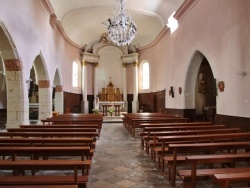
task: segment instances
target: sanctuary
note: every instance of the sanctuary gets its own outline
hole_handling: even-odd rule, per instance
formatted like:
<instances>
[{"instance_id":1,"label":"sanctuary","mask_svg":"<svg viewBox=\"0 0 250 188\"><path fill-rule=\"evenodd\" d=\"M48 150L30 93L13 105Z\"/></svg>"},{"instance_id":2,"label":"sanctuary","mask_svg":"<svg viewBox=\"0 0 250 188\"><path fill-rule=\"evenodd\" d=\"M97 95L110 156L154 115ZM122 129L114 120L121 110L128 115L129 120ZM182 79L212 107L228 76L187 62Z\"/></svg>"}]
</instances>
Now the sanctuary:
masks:
<instances>
[{"instance_id":1,"label":"sanctuary","mask_svg":"<svg viewBox=\"0 0 250 188\"><path fill-rule=\"evenodd\" d=\"M110 79L109 83L106 88L102 88L102 89L98 94L99 102L98 106L102 109L103 115L107 116L107 114L108 110L112 114L113 110L115 114L117 116L121 115L120 114L121 108L123 108L124 107L123 96L121 93L119 88L115 88L111 80L111 76Z\"/></svg>"}]
</instances>

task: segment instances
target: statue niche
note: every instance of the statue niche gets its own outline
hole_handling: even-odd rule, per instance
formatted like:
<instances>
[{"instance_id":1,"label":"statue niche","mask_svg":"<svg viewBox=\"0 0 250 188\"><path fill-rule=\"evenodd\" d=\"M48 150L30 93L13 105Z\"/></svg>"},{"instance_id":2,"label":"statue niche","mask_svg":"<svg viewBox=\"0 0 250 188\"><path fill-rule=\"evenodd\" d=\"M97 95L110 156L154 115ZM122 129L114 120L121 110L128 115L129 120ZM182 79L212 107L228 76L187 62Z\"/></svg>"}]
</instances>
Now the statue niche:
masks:
<instances>
[{"instance_id":1,"label":"statue niche","mask_svg":"<svg viewBox=\"0 0 250 188\"><path fill-rule=\"evenodd\" d=\"M110 101L108 102L115 101L122 101L122 94L120 93L120 89L118 88L115 89L113 84L110 78L110 81L106 88L102 88L101 92L99 92L98 96L101 102L102 101Z\"/></svg>"}]
</instances>

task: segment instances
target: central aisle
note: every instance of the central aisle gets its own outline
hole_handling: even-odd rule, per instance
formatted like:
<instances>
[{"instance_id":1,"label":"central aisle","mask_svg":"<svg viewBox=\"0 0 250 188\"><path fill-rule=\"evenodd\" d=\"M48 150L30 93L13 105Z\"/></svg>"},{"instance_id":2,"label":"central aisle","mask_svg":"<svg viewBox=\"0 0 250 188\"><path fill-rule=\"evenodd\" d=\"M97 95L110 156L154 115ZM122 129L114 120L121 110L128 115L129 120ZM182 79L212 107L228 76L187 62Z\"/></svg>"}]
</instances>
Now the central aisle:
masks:
<instances>
[{"instance_id":1,"label":"central aisle","mask_svg":"<svg viewBox=\"0 0 250 188\"><path fill-rule=\"evenodd\" d=\"M137 141L129 135L126 130L122 125L122 123L104 123L101 134L100 140L97 141L96 147L93 159L93 163L91 168L88 188L119 188L123 187L140 188L146 188L153 187L162 188L171 187L168 182L158 171L153 163L148 157L143 150L140 149L140 141L137 137Z\"/></svg>"}]
</instances>

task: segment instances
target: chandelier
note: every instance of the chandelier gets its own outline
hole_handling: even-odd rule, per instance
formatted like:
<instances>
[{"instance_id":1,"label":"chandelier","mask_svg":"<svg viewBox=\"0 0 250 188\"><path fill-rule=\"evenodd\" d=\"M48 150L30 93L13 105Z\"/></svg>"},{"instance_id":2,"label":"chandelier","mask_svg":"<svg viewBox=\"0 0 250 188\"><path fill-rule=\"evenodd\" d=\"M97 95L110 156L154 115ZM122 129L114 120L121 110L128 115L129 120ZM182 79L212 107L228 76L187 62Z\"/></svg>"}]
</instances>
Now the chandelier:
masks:
<instances>
[{"instance_id":1,"label":"chandelier","mask_svg":"<svg viewBox=\"0 0 250 188\"><path fill-rule=\"evenodd\" d=\"M114 17L107 20L102 23L107 27L108 31L108 35L113 43L119 46L122 46L127 45L132 42L137 32L136 33L137 29L136 26L131 17L132 16L128 16L125 7L125 0L116 0L116 5L114 11Z\"/></svg>"}]
</instances>

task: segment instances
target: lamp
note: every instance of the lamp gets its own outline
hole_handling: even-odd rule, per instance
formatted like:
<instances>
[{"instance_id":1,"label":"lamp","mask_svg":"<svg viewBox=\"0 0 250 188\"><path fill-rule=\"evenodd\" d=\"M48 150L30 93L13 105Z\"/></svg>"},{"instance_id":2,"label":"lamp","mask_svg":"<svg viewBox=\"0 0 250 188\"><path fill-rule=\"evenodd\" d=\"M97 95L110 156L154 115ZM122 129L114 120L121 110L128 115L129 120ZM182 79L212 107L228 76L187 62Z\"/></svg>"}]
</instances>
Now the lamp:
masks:
<instances>
[{"instance_id":1,"label":"lamp","mask_svg":"<svg viewBox=\"0 0 250 188\"><path fill-rule=\"evenodd\" d=\"M113 43L119 46L122 46L127 45L132 42L137 32L136 33L137 29L136 26L131 17L132 16L128 16L125 7L125 0L116 0L116 5L114 11L114 18L110 18L102 23L107 27L108 31L108 35Z\"/></svg>"}]
</instances>

